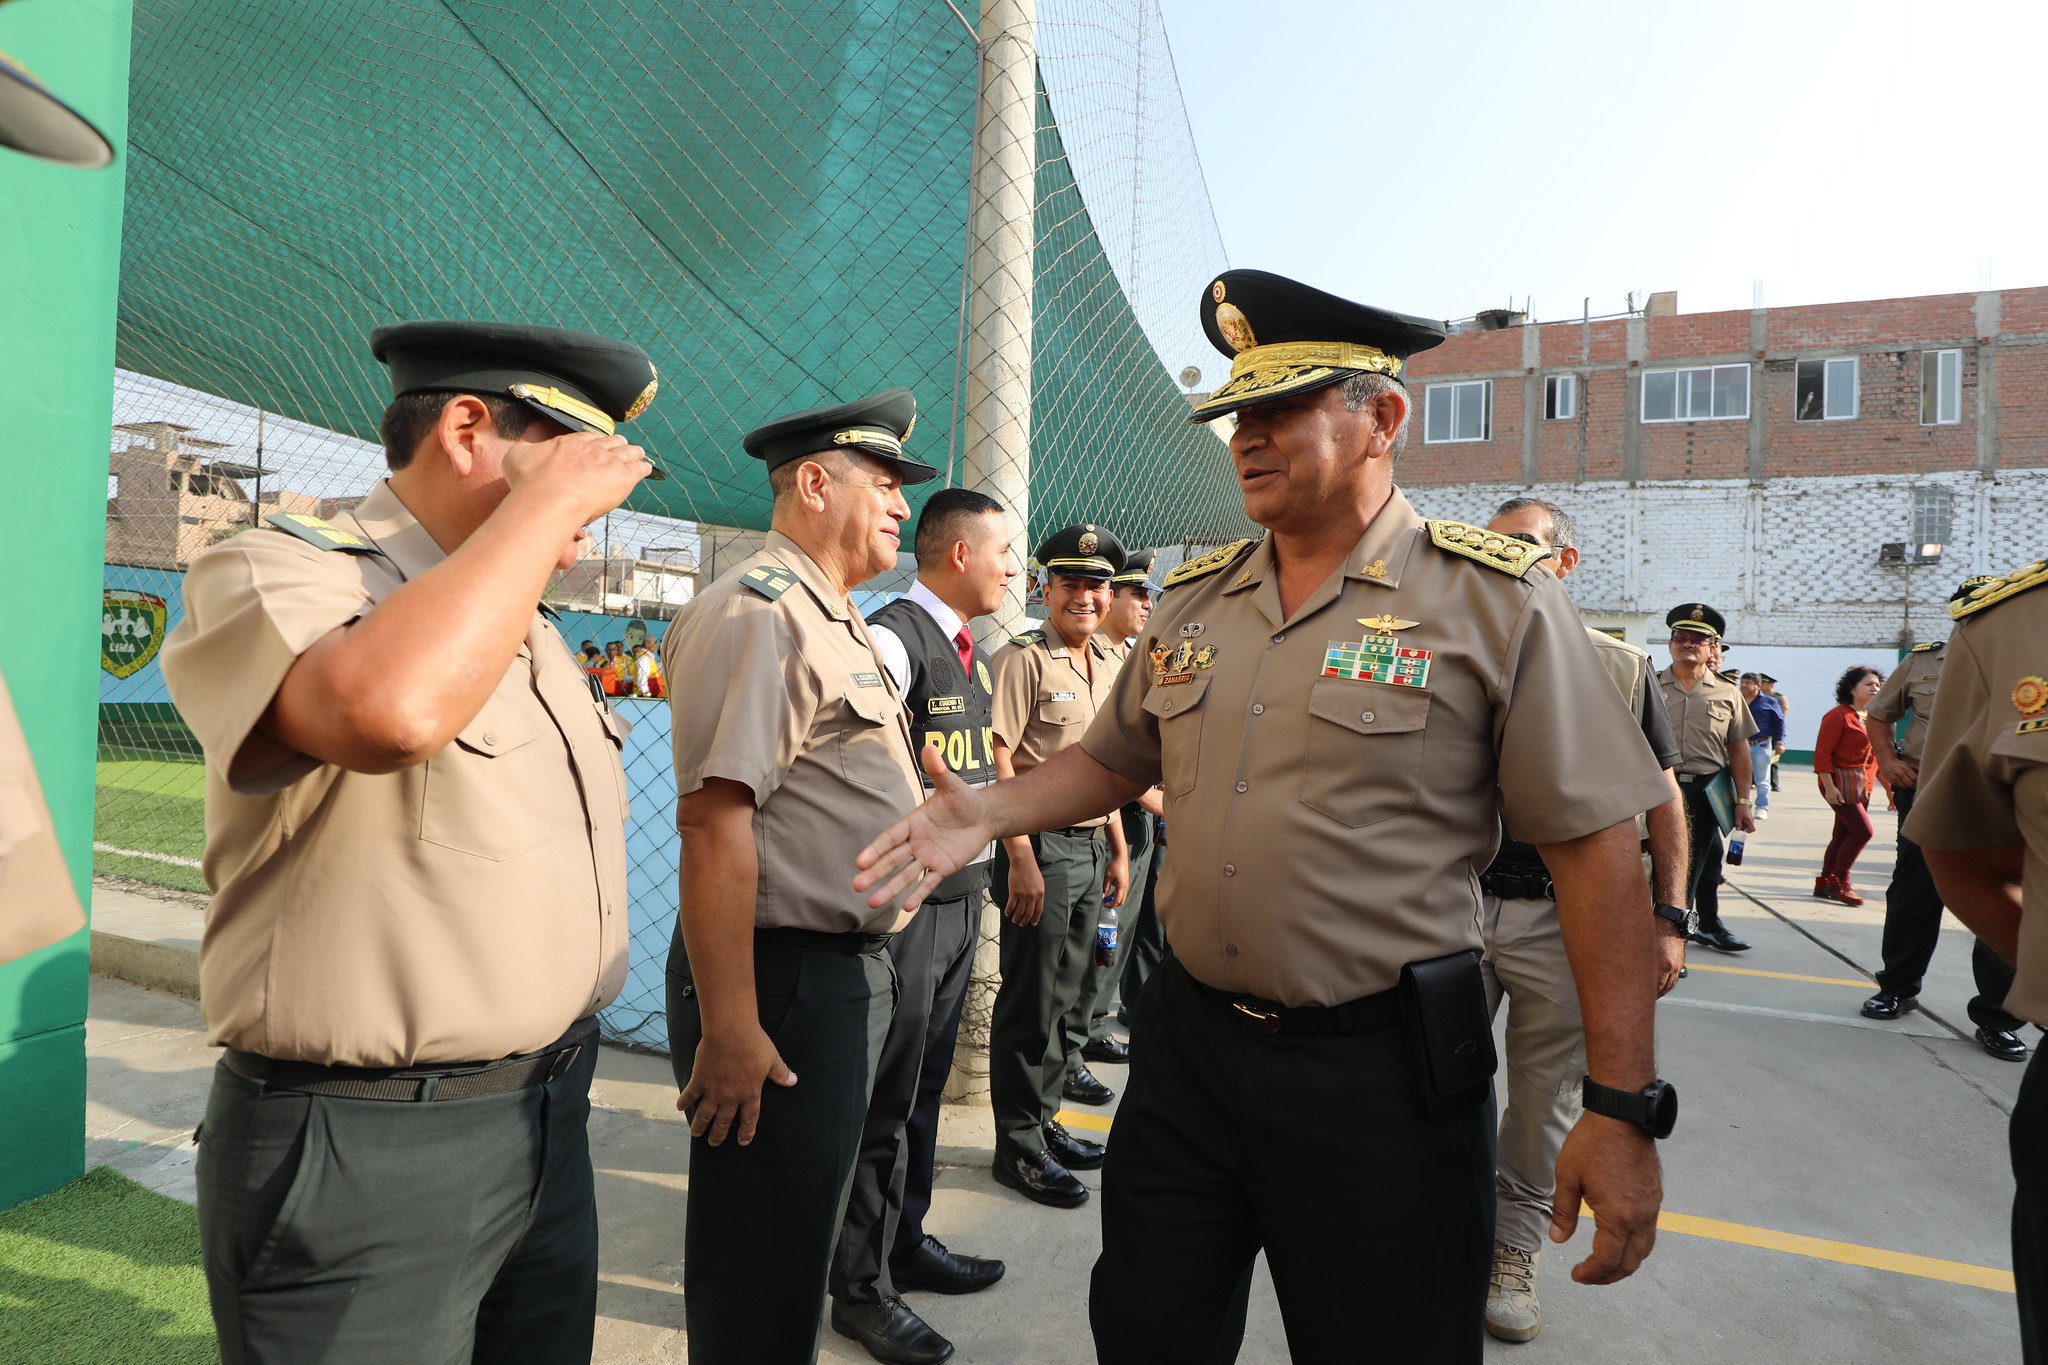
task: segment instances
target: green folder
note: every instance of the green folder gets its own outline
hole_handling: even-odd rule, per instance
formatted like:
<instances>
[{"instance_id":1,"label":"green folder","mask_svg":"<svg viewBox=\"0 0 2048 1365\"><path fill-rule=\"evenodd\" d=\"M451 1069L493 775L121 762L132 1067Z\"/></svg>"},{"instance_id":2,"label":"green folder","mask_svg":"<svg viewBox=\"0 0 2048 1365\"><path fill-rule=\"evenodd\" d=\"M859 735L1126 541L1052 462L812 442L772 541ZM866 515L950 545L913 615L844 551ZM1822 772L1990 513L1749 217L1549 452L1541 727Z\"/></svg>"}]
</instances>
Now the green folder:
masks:
<instances>
[{"instance_id":1,"label":"green folder","mask_svg":"<svg viewBox=\"0 0 2048 1365\"><path fill-rule=\"evenodd\" d=\"M1733 829L1735 824L1736 796L1730 771L1724 768L1709 779L1705 785L1705 794L1721 832L1725 836Z\"/></svg>"}]
</instances>

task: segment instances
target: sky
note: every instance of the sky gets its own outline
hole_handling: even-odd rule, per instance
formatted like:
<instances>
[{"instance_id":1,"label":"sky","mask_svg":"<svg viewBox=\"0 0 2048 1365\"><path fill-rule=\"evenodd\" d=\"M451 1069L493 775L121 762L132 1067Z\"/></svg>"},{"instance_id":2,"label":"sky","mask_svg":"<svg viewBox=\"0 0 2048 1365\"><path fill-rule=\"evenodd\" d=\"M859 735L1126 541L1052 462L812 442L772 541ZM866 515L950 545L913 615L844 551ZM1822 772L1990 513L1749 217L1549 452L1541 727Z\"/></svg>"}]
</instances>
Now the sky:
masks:
<instances>
[{"instance_id":1,"label":"sky","mask_svg":"<svg viewBox=\"0 0 2048 1365\"><path fill-rule=\"evenodd\" d=\"M1751 308L1758 284L1766 307L2048 284L2048 115L2037 68L2048 43L2048 4L1958 0L1940 5L1801 0L1707 6L1584 1L1428 0L1399 6L1320 0L1245 5L1242 0L1160 0L1197 149L1231 265L1274 270L1364 302L1443 319L1530 301L1539 321L1623 311L1629 293L1676 290L1681 313Z\"/></svg>"}]
</instances>

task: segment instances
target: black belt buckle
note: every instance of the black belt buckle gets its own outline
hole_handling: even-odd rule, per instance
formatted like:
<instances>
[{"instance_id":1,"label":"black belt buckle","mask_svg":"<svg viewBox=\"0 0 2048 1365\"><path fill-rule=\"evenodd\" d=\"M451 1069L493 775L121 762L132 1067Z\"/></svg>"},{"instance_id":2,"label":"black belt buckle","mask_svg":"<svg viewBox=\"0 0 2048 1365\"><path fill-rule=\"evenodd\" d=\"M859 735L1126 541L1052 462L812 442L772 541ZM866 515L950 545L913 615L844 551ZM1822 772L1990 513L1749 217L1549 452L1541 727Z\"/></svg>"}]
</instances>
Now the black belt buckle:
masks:
<instances>
[{"instance_id":1,"label":"black belt buckle","mask_svg":"<svg viewBox=\"0 0 2048 1365\"><path fill-rule=\"evenodd\" d=\"M1256 1022L1267 1035L1277 1035L1282 1031L1279 1012L1256 1009L1240 1001L1232 1001L1232 1008L1248 1018Z\"/></svg>"}]
</instances>

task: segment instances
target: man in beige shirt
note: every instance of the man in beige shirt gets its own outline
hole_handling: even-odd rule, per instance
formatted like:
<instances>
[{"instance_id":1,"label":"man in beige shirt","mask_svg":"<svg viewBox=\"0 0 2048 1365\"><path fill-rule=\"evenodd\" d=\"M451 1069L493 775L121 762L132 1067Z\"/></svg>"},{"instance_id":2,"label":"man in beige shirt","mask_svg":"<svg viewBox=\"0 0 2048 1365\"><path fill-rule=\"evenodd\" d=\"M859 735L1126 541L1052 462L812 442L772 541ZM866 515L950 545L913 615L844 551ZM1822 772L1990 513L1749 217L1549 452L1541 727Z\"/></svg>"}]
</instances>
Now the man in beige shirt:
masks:
<instances>
[{"instance_id":1,"label":"man in beige shirt","mask_svg":"<svg viewBox=\"0 0 2048 1365\"><path fill-rule=\"evenodd\" d=\"M991 896L1001 908L1001 983L994 1006L990 1038L990 1094L996 1129L993 1172L997 1182L1049 1207L1076 1208L1090 1196L1073 1171L1102 1165L1102 1145L1074 1135L1055 1119L1063 1092L1074 1093L1067 1059L1087 1030L1084 976L1093 953L1099 906L1108 887L1119 900L1129 880L1121 823L1098 816L1009 838L999 847ZM1078 742L1108 696L1121 664L1100 627L1111 600L1109 581L1123 567L1124 550L1112 533L1093 525L1075 525L1052 534L1035 552L1043 573L1047 626L1015 637L993 656L995 762L999 778L1029 772ZM1114 1094L1096 1081L1082 1102L1107 1102Z\"/></svg>"},{"instance_id":2,"label":"man in beige shirt","mask_svg":"<svg viewBox=\"0 0 2048 1365\"><path fill-rule=\"evenodd\" d=\"M691 1358L698 1365L806 1365L815 1358L821 1306L893 1002L895 977L884 949L909 912L874 908L849 888L844 871L872 830L916 806L922 789L904 703L849 590L895 565L908 508L900 489L937 473L903 452L917 410L909 389L895 388L854 403L787 414L746 434L745 450L765 463L774 496L772 528L764 547L685 605L662 641L671 694L681 853L679 920L668 963L668 1020L679 1107L691 1116L690 1197L684 1243L684 1283Z\"/></svg>"},{"instance_id":3,"label":"man in beige shirt","mask_svg":"<svg viewBox=\"0 0 2048 1365\"><path fill-rule=\"evenodd\" d=\"M595 1199L584 1131L598 1012L622 981L627 934L622 723L593 695L565 643L537 606L549 574L574 562L585 525L618 504L653 465L613 430L652 397L655 372L638 346L588 334L499 324L419 322L377 329L370 350L390 368L394 397L381 425L391 477L335 524L284 512L202 555L185 579L185 616L162 650L164 679L206 754L208 910L199 970L210 1041L224 1047L201 1134L197 1175L203 1252L222 1355L227 1362L579 1361L590 1358L596 1289Z\"/></svg>"},{"instance_id":4,"label":"man in beige shirt","mask_svg":"<svg viewBox=\"0 0 2048 1365\"><path fill-rule=\"evenodd\" d=\"M1754 833L1750 740L1758 729L1737 685L1715 674L1726 620L1719 611L1703 603L1687 603L1667 612L1671 665L1657 675L1667 713L1681 751L1677 777L1685 800L1691 855L1687 881L1688 906L1698 917L1692 940L1726 953L1744 952L1751 946L1727 930L1719 913L1719 887L1726 848L1713 797L1720 794L1733 803L1735 829Z\"/></svg>"},{"instance_id":5,"label":"man in beige shirt","mask_svg":"<svg viewBox=\"0 0 2048 1365\"><path fill-rule=\"evenodd\" d=\"M1094 1272L1091 1313L1099 1357L1108 1362L1229 1358L1255 1256L1265 1251L1295 1360L1354 1359L1363 1330L1388 1361L1479 1362L1493 1204L1490 1032L1478 962L1479 873L1492 855L1502 814L1549 866L1586 1023L1586 1109L1559 1157L1553 1239L1572 1235L1583 1198L1598 1214L1593 1246L1574 1278L1602 1284L1630 1275L1653 1245L1660 1188L1653 1137L1669 1131L1675 1101L1653 1065L1655 954L1634 818L1670 792L1557 580L1534 572L1535 548L1459 523L1422 521L1391 480L1411 404L1397 377L1406 355L1442 340L1441 324L1362 306L1264 272L1233 270L1213 281L1202 302L1205 329L1233 361L1232 380L1194 411L1198 421L1237 411L1231 450L1249 516L1271 533L1190 561L1172 573L1129 667L1083 742L1015 781L974 792L940 778L941 795L869 845L854 883L883 905L913 899L984 839L1105 813L1162 780L1174 844L1158 906L1174 956L1148 990L1104 1176L1103 1252Z\"/></svg>"},{"instance_id":6,"label":"man in beige shirt","mask_svg":"<svg viewBox=\"0 0 2048 1365\"><path fill-rule=\"evenodd\" d=\"M1958 625L1948 642L1936 704L1917 775L1917 794L1901 833L1922 848L1945 905L2017 970L2004 1006L2020 1018L2048 1027L2048 591L2048 564L2038 560L2002 578L1974 586L1950 606ZM2038 1050L2022 1081L2009 1125L2014 1172L2013 1258L2024 1361L2032 1365L2048 1362L2048 1080L2033 1074L2042 1065Z\"/></svg>"}]
</instances>

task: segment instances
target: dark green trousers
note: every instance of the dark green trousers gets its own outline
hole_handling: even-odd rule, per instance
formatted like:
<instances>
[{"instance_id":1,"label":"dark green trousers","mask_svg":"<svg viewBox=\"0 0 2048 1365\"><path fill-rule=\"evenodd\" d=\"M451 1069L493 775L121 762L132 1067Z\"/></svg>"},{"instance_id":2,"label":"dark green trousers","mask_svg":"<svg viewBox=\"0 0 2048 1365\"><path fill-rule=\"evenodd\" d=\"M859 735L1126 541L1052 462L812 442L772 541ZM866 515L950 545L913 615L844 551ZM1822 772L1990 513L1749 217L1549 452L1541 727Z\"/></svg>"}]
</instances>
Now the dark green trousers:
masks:
<instances>
[{"instance_id":1,"label":"dark green trousers","mask_svg":"<svg viewBox=\"0 0 2048 1365\"><path fill-rule=\"evenodd\" d=\"M228 1365L439 1365L589 1362L593 1346L598 1239L592 1174L585 1132L596 1047L592 1036L569 1071L553 1082L495 1096L423 1103L341 1098L268 1088L217 1066L198 1146L198 1209L203 1257L222 1359Z\"/></svg>"},{"instance_id":2,"label":"dark green trousers","mask_svg":"<svg viewBox=\"0 0 2048 1365\"><path fill-rule=\"evenodd\" d=\"M894 974L879 939L870 951L846 954L787 931L770 930L755 934L755 979L760 1022L798 1082L792 1087L764 1084L758 1130L751 1145L691 1138L684 1254L685 1310L691 1365L811 1365L817 1355L821 1313L877 1066L894 1008ZM673 950L668 971L668 1016L673 1066L679 1088L687 1083L703 1026L684 954Z\"/></svg>"},{"instance_id":3,"label":"dark green trousers","mask_svg":"<svg viewBox=\"0 0 2048 1365\"><path fill-rule=\"evenodd\" d=\"M1329 1037L1270 1036L1199 993L1184 968L1170 958L1148 986L1133 1043L1137 1055L1108 1146L1102 1186L1102 1251L1091 1282L1090 1315L1100 1365L1209 1365L1234 1359L1242 1339L1249 1272L1259 1251L1266 1255L1293 1361L1479 1365L1494 1219L1494 1107L1490 1100L1444 1118L1426 1116L1411 1081L1399 1026Z\"/></svg>"},{"instance_id":4,"label":"dark green trousers","mask_svg":"<svg viewBox=\"0 0 2048 1365\"><path fill-rule=\"evenodd\" d=\"M1130 869L1128 888L1123 902L1115 911L1119 931L1117 952L1106 966L1091 955L1083 980L1082 999L1088 1003L1080 1037L1068 1036L1067 1070L1070 1074L1084 1064L1079 1051L1090 1042L1101 1042L1109 1037L1108 1015L1119 988L1122 966L1128 955L1153 854L1153 818L1133 804L1120 813L1127 842Z\"/></svg>"},{"instance_id":5,"label":"dark green trousers","mask_svg":"<svg viewBox=\"0 0 2048 1365\"><path fill-rule=\"evenodd\" d=\"M1056 1114L1066 1073L1067 1038L1073 1029L1086 1029L1082 983L1092 952L1102 882L1107 871L1108 845L1103 826L1081 834L1054 830L1030 838L1046 888L1043 916L1035 926L1020 927L1006 917L1001 921L1000 960L1002 978L992 1013L989 1076L998 1156L1036 1155L1046 1150L1042 1125ZM1007 854L999 847L991 895L999 912L1007 902L1010 868Z\"/></svg>"},{"instance_id":6,"label":"dark green trousers","mask_svg":"<svg viewBox=\"0 0 2048 1365\"><path fill-rule=\"evenodd\" d=\"M1158 888L1169 846L1164 839L1155 839L1149 855L1142 891L1134 889L1132 900L1138 909L1120 944L1119 1017L1128 1027L1135 1023L1138 1003L1150 981L1166 957L1168 946L1156 907Z\"/></svg>"}]
</instances>

